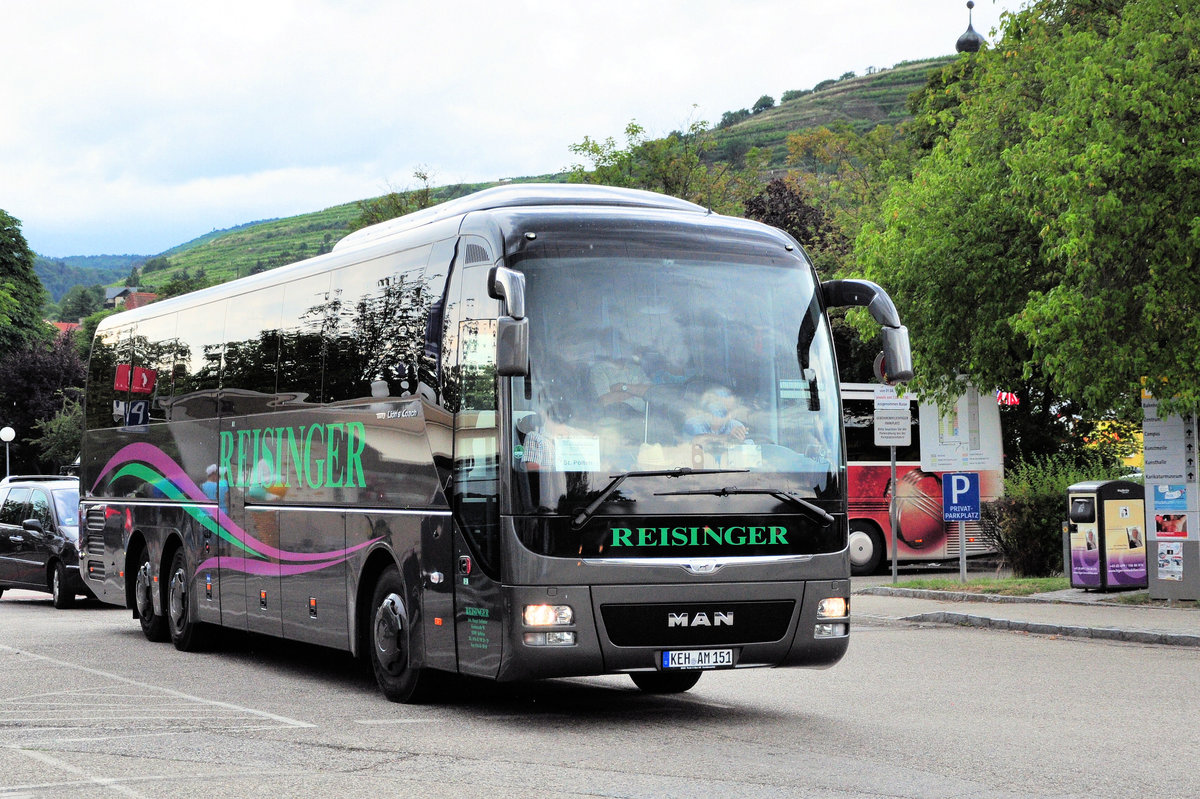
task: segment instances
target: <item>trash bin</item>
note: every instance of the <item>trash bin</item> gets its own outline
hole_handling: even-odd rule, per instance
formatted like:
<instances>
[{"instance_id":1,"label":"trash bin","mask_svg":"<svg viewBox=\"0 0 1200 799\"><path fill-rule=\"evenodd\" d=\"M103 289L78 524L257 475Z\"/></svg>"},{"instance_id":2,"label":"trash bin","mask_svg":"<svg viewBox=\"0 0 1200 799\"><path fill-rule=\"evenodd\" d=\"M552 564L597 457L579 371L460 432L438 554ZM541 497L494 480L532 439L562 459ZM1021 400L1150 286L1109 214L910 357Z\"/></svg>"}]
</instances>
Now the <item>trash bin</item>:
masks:
<instances>
[{"instance_id":1,"label":"trash bin","mask_svg":"<svg viewBox=\"0 0 1200 799\"><path fill-rule=\"evenodd\" d=\"M1072 587L1103 590L1141 588L1147 588L1145 513L1143 485L1128 481L1113 480L1078 483L1068 487L1068 521L1064 526L1064 557Z\"/></svg>"}]
</instances>

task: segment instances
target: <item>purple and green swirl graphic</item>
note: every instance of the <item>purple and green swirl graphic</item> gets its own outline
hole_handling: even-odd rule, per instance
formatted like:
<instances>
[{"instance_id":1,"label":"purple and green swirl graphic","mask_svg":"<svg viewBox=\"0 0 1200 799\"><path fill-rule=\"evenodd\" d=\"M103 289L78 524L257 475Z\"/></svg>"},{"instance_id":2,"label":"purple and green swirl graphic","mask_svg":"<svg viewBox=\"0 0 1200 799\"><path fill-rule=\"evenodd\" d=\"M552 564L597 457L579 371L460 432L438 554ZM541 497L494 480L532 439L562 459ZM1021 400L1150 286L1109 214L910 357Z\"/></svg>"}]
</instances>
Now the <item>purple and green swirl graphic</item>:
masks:
<instances>
[{"instance_id":1,"label":"purple and green swirl graphic","mask_svg":"<svg viewBox=\"0 0 1200 799\"><path fill-rule=\"evenodd\" d=\"M198 505L191 503L212 503L203 491L171 457L154 445L140 442L127 445L119 450L102 469L92 488L93 493L106 478L111 481L128 476L153 486L167 498L181 502L180 507L203 527L234 548L236 555L209 559L199 564L195 573L211 569L223 569L254 575L287 576L315 571L344 562L354 553L381 539L375 538L349 548L319 552L294 552L277 548L250 535L230 518L223 509L208 504Z\"/></svg>"}]
</instances>

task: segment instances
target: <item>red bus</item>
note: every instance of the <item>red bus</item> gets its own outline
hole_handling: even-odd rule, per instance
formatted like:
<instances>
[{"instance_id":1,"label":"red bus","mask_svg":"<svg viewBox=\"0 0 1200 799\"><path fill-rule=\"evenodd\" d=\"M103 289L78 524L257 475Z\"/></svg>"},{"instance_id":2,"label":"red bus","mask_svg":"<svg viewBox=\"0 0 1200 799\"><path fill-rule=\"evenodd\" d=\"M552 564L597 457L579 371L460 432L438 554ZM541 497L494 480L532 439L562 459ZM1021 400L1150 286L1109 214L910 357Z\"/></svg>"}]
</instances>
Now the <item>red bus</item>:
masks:
<instances>
[{"instance_id":1,"label":"red bus","mask_svg":"<svg viewBox=\"0 0 1200 799\"><path fill-rule=\"evenodd\" d=\"M897 448L896 492L898 528L894 536L888 511L892 496L890 447L874 444L874 384L842 383L843 414L846 439L850 556L853 575L878 573L889 565L894 545L898 562L905 563L957 560L960 554L958 523L942 521L942 475L948 471L974 471L980 474L981 502L998 498L1003 488L1002 451L998 407L989 397L972 390L964 394L954 410L944 415L933 405L910 401L912 425L910 446ZM922 451L922 422L933 430L925 430L925 448L958 445L969 452L973 462L986 468L938 469L936 453ZM966 556L993 555L994 549L983 539L978 522L966 522Z\"/></svg>"}]
</instances>

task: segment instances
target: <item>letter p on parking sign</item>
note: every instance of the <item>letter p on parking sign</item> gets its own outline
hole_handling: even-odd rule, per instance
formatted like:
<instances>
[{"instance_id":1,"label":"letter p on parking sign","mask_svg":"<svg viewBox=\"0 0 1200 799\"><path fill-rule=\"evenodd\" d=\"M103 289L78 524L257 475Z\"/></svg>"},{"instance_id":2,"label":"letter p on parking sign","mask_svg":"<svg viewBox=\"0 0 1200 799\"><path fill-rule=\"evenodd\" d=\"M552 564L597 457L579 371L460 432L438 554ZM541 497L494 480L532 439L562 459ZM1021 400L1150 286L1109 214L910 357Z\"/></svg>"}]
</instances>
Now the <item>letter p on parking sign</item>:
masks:
<instances>
[{"instance_id":1,"label":"letter p on parking sign","mask_svg":"<svg viewBox=\"0 0 1200 799\"><path fill-rule=\"evenodd\" d=\"M980 486L978 473L947 473L942 476L943 521L978 521L980 517Z\"/></svg>"}]
</instances>

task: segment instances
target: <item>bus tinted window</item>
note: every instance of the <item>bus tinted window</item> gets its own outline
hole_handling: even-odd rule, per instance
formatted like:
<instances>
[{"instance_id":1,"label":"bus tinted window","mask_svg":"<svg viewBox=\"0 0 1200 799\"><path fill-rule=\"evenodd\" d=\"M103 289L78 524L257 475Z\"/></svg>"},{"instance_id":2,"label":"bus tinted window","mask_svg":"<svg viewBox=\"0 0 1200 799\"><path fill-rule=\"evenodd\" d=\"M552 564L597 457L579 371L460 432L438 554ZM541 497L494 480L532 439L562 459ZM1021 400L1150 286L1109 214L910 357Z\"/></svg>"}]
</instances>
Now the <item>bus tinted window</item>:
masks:
<instances>
[{"instance_id":1,"label":"bus tinted window","mask_svg":"<svg viewBox=\"0 0 1200 799\"><path fill-rule=\"evenodd\" d=\"M241 415L272 411L275 402L279 330L284 291L282 287L270 287L243 295L236 300L236 312L229 314L225 324L225 343L221 389L222 415Z\"/></svg>"},{"instance_id":2,"label":"bus tinted window","mask_svg":"<svg viewBox=\"0 0 1200 799\"><path fill-rule=\"evenodd\" d=\"M333 279L335 326L325 378L326 402L333 402L373 396L402 396L415 391L417 366L423 351L426 322L433 299L425 290L423 270L431 248L427 246L339 270Z\"/></svg>"},{"instance_id":3,"label":"bus tinted window","mask_svg":"<svg viewBox=\"0 0 1200 799\"><path fill-rule=\"evenodd\" d=\"M118 413L117 402L124 403L128 398L128 385L122 390L116 389L119 363L128 363L129 356L128 352L129 336L128 328L116 328L99 332L93 340L89 365L86 419L88 428L93 430L115 427L123 423L123 416Z\"/></svg>"},{"instance_id":4,"label":"bus tinted window","mask_svg":"<svg viewBox=\"0 0 1200 799\"><path fill-rule=\"evenodd\" d=\"M177 330L179 345L174 366L174 398L172 406L172 420L180 420L216 418L219 414L217 393L220 383L220 369L223 350L226 302L218 302L183 310L179 313Z\"/></svg>"},{"instance_id":5,"label":"bus tinted window","mask_svg":"<svg viewBox=\"0 0 1200 799\"><path fill-rule=\"evenodd\" d=\"M284 287L283 309L279 340L279 359L277 391L281 405L301 405L323 402L322 383L325 367L326 338L330 333L330 275L323 274L291 282Z\"/></svg>"},{"instance_id":6,"label":"bus tinted window","mask_svg":"<svg viewBox=\"0 0 1200 799\"><path fill-rule=\"evenodd\" d=\"M170 314L140 321L132 338L132 348L131 401L148 400L147 422L162 422L168 420L168 413L173 395L173 365L178 344L176 337L176 314Z\"/></svg>"}]
</instances>

